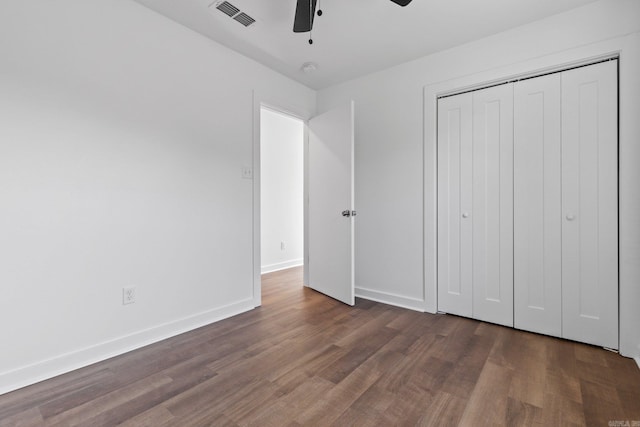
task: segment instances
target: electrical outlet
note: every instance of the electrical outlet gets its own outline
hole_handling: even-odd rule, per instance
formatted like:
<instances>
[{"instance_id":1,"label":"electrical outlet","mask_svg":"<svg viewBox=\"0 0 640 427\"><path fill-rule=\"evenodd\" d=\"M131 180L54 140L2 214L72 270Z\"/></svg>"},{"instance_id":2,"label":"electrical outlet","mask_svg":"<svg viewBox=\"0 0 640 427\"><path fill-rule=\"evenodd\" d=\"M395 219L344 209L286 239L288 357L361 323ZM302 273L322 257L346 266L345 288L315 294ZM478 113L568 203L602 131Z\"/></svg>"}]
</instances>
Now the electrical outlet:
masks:
<instances>
[{"instance_id":1,"label":"electrical outlet","mask_svg":"<svg viewBox=\"0 0 640 427\"><path fill-rule=\"evenodd\" d=\"M123 305L131 304L135 302L136 296L136 288L134 287L127 287L123 288L123 302L122 300Z\"/></svg>"}]
</instances>

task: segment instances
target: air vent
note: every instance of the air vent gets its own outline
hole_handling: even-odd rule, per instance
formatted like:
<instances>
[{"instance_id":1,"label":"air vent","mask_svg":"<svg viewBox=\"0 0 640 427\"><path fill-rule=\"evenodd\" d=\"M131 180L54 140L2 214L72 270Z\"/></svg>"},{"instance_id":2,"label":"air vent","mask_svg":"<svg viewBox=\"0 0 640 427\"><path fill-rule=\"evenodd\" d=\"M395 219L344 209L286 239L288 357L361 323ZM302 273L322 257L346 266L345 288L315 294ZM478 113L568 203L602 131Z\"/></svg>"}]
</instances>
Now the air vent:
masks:
<instances>
[{"instance_id":1,"label":"air vent","mask_svg":"<svg viewBox=\"0 0 640 427\"><path fill-rule=\"evenodd\" d=\"M231 17L232 17L237 14L240 10L236 7L230 3L226 1L222 1L224 2L217 4L216 8Z\"/></svg>"},{"instance_id":2,"label":"air vent","mask_svg":"<svg viewBox=\"0 0 640 427\"><path fill-rule=\"evenodd\" d=\"M255 22L255 19L254 19L245 13L243 12L237 15L232 19L234 19L242 24L246 27L247 27Z\"/></svg>"},{"instance_id":3,"label":"air vent","mask_svg":"<svg viewBox=\"0 0 640 427\"><path fill-rule=\"evenodd\" d=\"M225 0L226 1L220 1L216 3L211 4L210 7L216 6L214 7L229 16L246 27L251 25L257 21L247 14L241 11L237 7Z\"/></svg>"}]
</instances>

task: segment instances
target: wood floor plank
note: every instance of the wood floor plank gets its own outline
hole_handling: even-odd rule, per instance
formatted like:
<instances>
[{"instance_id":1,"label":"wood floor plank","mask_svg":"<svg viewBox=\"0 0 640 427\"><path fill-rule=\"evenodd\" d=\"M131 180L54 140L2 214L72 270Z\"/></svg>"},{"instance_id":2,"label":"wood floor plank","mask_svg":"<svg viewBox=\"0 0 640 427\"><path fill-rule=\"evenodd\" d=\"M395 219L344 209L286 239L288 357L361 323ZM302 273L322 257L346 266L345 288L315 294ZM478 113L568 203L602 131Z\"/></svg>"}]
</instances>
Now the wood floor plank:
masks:
<instances>
[{"instance_id":1,"label":"wood floor plank","mask_svg":"<svg viewBox=\"0 0 640 427\"><path fill-rule=\"evenodd\" d=\"M513 370L487 361L470 397L467 405L461 419L460 425L482 425L507 426L507 415L508 395L513 375Z\"/></svg>"},{"instance_id":2,"label":"wood floor plank","mask_svg":"<svg viewBox=\"0 0 640 427\"><path fill-rule=\"evenodd\" d=\"M510 427L529 426L539 424L541 423L542 411L541 407L536 406L520 400L509 397L507 401L507 409L505 425Z\"/></svg>"},{"instance_id":3,"label":"wood floor plank","mask_svg":"<svg viewBox=\"0 0 640 427\"><path fill-rule=\"evenodd\" d=\"M237 419L238 425L259 425L263 423L277 425L285 425L294 421L294 418L309 407L312 407L328 393L334 386L332 382L316 376L309 379L288 393L280 396L276 399L272 400L269 404L257 406L252 410L247 412Z\"/></svg>"},{"instance_id":4,"label":"wood floor plank","mask_svg":"<svg viewBox=\"0 0 640 427\"><path fill-rule=\"evenodd\" d=\"M622 407L622 411L620 413L621 416L627 417L628 420L640 421L640 405L638 401L638 396L637 391L632 391L625 389L618 389L617 391L619 400Z\"/></svg>"},{"instance_id":5,"label":"wood floor plank","mask_svg":"<svg viewBox=\"0 0 640 427\"><path fill-rule=\"evenodd\" d=\"M585 380L581 380L581 388L583 396L585 419L589 419L594 425L608 425L608 422L614 420L629 420L624 413L616 388L606 385L598 384Z\"/></svg>"},{"instance_id":6,"label":"wood floor plank","mask_svg":"<svg viewBox=\"0 0 640 427\"><path fill-rule=\"evenodd\" d=\"M364 427L375 426L380 424L380 419L378 415L370 413L365 412L361 410L354 408L349 408L338 418L334 422L329 425L332 427L338 427L353 426Z\"/></svg>"},{"instance_id":7,"label":"wood floor plank","mask_svg":"<svg viewBox=\"0 0 640 427\"><path fill-rule=\"evenodd\" d=\"M426 408L425 414L419 419L417 425L422 426L440 426L444 427L451 426L458 426L466 405L467 401L445 392L437 392L428 408Z\"/></svg>"},{"instance_id":8,"label":"wood floor plank","mask_svg":"<svg viewBox=\"0 0 640 427\"><path fill-rule=\"evenodd\" d=\"M263 275L263 305L259 308L79 370L0 396L0 426L151 426L155 427L234 426L379 426L402 425L439 426L575 426L608 425L609 421L640 421L640 371L634 361L603 349L454 316L426 314L359 299L353 308L302 286L302 269L296 268Z\"/></svg>"},{"instance_id":9,"label":"wood floor plank","mask_svg":"<svg viewBox=\"0 0 640 427\"><path fill-rule=\"evenodd\" d=\"M493 343L485 337L473 336L466 338L465 346L461 347L460 354L456 356L450 356L451 361L455 367L449 378L443 385L441 391L455 395L464 399L468 399L473 391L476 385L484 367L487 362ZM446 336L446 340L456 339L455 336Z\"/></svg>"},{"instance_id":10,"label":"wood floor plank","mask_svg":"<svg viewBox=\"0 0 640 427\"><path fill-rule=\"evenodd\" d=\"M0 419L0 427L28 427L44 425L44 421L38 408L34 407L24 411L15 413L9 416L6 416Z\"/></svg>"},{"instance_id":11,"label":"wood floor plank","mask_svg":"<svg viewBox=\"0 0 640 427\"><path fill-rule=\"evenodd\" d=\"M402 387L397 393L395 398L384 414L381 425L393 425L397 424L410 425L417 425L425 415L427 410L433 403L435 396L431 391L422 388L414 383L409 383Z\"/></svg>"},{"instance_id":12,"label":"wood floor plank","mask_svg":"<svg viewBox=\"0 0 640 427\"><path fill-rule=\"evenodd\" d=\"M318 375L336 384L340 383L347 376L360 366L370 357L386 344L390 342L398 333L385 327L372 334L365 334L361 337L362 343L358 345L352 345L350 350L342 357L318 373ZM336 344L341 347L346 347L343 345L339 342Z\"/></svg>"},{"instance_id":13,"label":"wood floor plank","mask_svg":"<svg viewBox=\"0 0 640 427\"><path fill-rule=\"evenodd\" d=\"M63 399L97 383L112 381L114 374L107 367L98 369L89 369L85 368L74 372L74 375L62 375L4 395L0 396L0 420L4 420L18 413L23 412L34 407L39 407L53 401L59 399Z\"/></svg>"},{"instance_id":14,"label":"wood floor plank","mask_svg":"<svg viewBox=\"0 0 640 427\"><path fill-rule=\"evenodd\" d=\"M277 396L279 391L278 386L265 379L260 379L249 385L244 391L246 391L241 398L234 399L225 406L223 414L236 423L243 419L254 410L272 406L272 399Z\"/></svg>"},{"instance_id":15,"label":"wood floor plank","mask_svg":"<svg viewBox=\"0 0 640 427\"><path fill-rule=\"evenodd\" d=\"M545 394L564 397L580 404L582 404L582 395L579 378L572 377L559 373L547 369L547 374L545 384Z\"/></svg>"},{"instance_id":16,"label":"wood floor plank","mask_svg":"<svg viewBox=\"0 0 640 427\"><path fill-rule=\"evenodd\" d=\"M163 405L159 405L137 415L121 423L119 427L156 427L164 425L175 424L175 418Z\"/></svg>"},{"instance_id":17,"label":"wood floor plank","mask_svg":"<svg viewBox=\"0 0 640 427\"><path fill-rule=\"evenodd\" d=\"M541 426L583 426L587 425L583 405L563 396L552 394L545 394L545 398L541 417L542 419ZM588 425L596 425L591 423Z\"/></svg>"},{"instance_id":18,"label":"wood floor plank","mask_svg":"<svg viewBox=\"0 0 640 427\"><path fill-rule=\"evenodd\" d=\"M171 378L163 374L153 375L119 389L57 414L46 419L47 425L58 427L64 427L70 424L75 425L79 425L116 407L120 411L119 407L142 395L161 386L172 382Z\"/></svg>"},{"instance_id":19,"label":"wood floor plank","mask_svg":"<svg viewBox=\"0 0 640 427\"><path fill-rule=\"evenodd\" d=\"M546 369L543 365L531 364L528 369L515 370L512 378L508 396L516 401L528 404L537 407L542 407L544 402L544 395L546 387L547 377Z\"/></svg>"},{"instance_id":20,"label":"wood floor plank","mask_svg":"<svg viewBox=\"0 0 640 427\"><path fill-rule=\"evenodd\" d=\"M327 425L331 423L345 411L370 387L375 383L389 365L399 355L391 353L377 352L370 357L332 388L318 401L312 406L308 408L294 419L301 424L316 425Z\"/></svg>"}]
</instances>

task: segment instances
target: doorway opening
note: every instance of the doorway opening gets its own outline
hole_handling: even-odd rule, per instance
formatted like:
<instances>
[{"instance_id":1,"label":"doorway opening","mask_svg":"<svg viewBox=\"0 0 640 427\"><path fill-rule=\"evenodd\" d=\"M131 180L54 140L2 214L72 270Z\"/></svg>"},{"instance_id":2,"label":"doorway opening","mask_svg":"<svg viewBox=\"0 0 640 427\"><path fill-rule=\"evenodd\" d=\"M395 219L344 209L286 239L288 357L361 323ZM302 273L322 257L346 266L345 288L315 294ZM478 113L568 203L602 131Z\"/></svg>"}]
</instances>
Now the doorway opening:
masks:
<instances>
[{"instance_id":1,"label":"doorway opening","mask_svg":"<svg viewBox=\"0 0 640 427\"><path fill-rule=\"evenodd\" d=\"M261 274L303 266L304 262L304 150L305 124L303 120L269 108L260 106L260 243Z\"/></svg>"}]
</instances>

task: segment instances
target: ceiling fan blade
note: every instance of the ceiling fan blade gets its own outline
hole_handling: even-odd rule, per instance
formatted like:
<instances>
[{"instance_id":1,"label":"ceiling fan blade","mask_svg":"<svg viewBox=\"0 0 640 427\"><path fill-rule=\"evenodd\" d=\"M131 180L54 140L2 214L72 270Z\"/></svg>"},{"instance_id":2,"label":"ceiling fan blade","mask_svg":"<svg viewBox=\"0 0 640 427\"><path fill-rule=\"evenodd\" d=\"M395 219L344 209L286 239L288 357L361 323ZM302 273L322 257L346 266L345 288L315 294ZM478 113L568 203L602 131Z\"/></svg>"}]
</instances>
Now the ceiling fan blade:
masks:
<instances>
[{"instance_id":1,"label":"ceiling fan blade","mask_svg":"<svg viewBox=\"0 0 640 427\"><path fill-rule=\"evenodd\" d=\"M307 32L311 31L313 25L313 21L315 14L317 0L297 0L294 23L293 30L295 32Z\"/></svg>"},{"instance_id":2,"label":"ceiling fan blade","mask_svg":"<svg viewBox=\"0 0 640 427\"><path fill-rule=\"evenodd\" d=\"M390 0L397 4L404 7L405 6L406 6L413 0Z\"/></svg>"}]
</instances>

